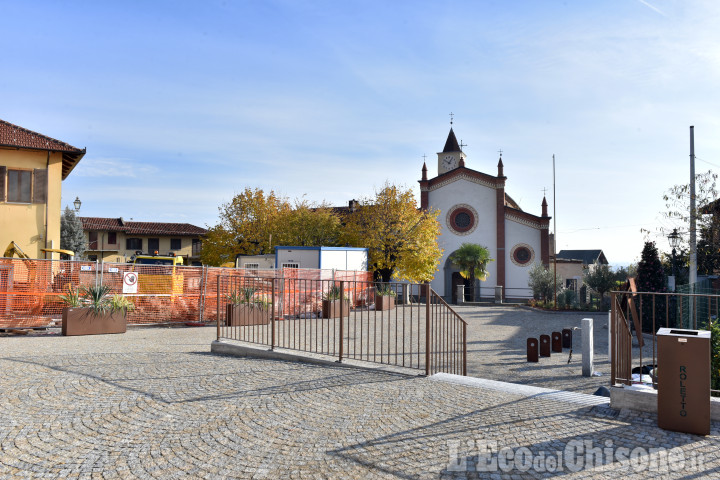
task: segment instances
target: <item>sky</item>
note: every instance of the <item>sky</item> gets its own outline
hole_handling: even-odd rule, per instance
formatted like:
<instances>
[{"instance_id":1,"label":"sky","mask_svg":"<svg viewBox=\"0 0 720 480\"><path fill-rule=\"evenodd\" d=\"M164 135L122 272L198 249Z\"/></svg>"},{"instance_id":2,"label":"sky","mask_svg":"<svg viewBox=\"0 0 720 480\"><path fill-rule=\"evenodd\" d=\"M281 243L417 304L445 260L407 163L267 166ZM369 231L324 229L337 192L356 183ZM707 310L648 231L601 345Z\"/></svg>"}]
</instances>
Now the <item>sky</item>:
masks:
<instances>
[{"instance_id":1,"label":"sky","mask_svg":"<svg viewBox=\"0 0 720 480\"><path fill-rule=\"evenodd\" d=\"M0 77L0 119L86 149L88 153L63 183L63 207L81 198L81 216L118 217L140 221L188 222L205 228L218 223L218 208L247 187L271 190L289 198L344 205L351 199L371 197L386 181L414 189L418 197L423 155L427 155L429 177L437 174L437 153L443 148L454 113L454 132L465 145L466 167L495 175L498 156L502 150L507 193L526 211L540 216L544 188L556 222L558 249L602 249L613 266L638 261L646 237L641 231L668 227L662 195L674 185L689 182L689 126L695 125L696 171L720 170L720 3L715 0L498 1L126 1L1 2L3 58ZM660 251L669 251L667 238L654 236ZM556 168L553 202L553 154Z\"/></svg>"}]
</instances>

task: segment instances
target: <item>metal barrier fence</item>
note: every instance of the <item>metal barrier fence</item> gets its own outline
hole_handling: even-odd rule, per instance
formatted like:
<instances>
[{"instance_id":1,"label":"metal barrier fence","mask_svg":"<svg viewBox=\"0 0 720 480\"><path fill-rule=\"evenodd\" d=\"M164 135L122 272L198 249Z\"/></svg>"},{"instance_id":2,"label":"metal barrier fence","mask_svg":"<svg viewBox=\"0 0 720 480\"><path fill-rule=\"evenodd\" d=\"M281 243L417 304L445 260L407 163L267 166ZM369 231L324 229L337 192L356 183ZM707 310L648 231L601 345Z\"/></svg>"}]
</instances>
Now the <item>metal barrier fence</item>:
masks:
<instances>
[{"instance_id":1,"label":"metal barrier fence","mask_svg":"<svg viewBox=\"0 0 720 480\"><path fill-rule=\"evenodd\" d=\"M611 384L619 383L629 385L633 383L632 373L634 369L643 373L643 366L657 366L657 330L661 328L700 329L709 329L719 321L720 309L720 295L713 294L662 293L636 292L611 292L610 338ZM657 377L651 374L651 384L657 388ZM713 396L720 395L720 390L712 389ZM633 335L637 341L633 342Z\"/></svg>"},{"instance_id":2,"label":"metal barrier fence","mask_svg":"<svg viewBox=\"0 0 720 480\"><path fill-rule=\"evenodd\" d=\"M256 276L219 276L217 282L219 320L217 324L217 339L238 340L275 348L281 348L335 357L339 360L351 359L424 370L427 375L441 371L466 375L466 322L439 296L426 285L401 283L377 284L369 280L317 279L283 277L271 278Z\"/></svg>"},{"instance_id":3,"label":"metal barrier fence","mask_svg":"<svg viewBox=\"0 0 720 480\"><path fill-rule=\"evenodd\" d=\"M126 272L135 272L137 276L137 293L125 293L135 305L135 310L129 313L127 319L129 324L173 323L182 322L214 322L217 317L217 280L219 276L239 276L247 273L239 269L199 266L137 265L122 263L32 259L0 258L0 328L22 328L45 327L61 317L64 306L60 296L68 293L69 288L78 289L84 287L103 284L110 287L110 294L123 294L123 281ZM284 269L294 271L287 276L311 278L345 278L366 280L370 274L366 272L353 272L307 269ZM261 271L257 274L269 278L284 274L281 269Z\"/></svg>"},{"instance_id":4,"label":"metal barrier fence","mask_svg":"<svg viewBox=\"0 0 720 480\"><path fill-rule=\"evenodd\" d=\"M523 287L503 287L502 291L505 302L515 302L519 301L523 302L533 298L532 288ZM496 298L496 286L488 287L479 284L474 287L474 297L476 302L495 302ZM472 300L473 287L463 286L463 290L465 294L465 302L471 302Z\"/></svg>"}]
</instances>

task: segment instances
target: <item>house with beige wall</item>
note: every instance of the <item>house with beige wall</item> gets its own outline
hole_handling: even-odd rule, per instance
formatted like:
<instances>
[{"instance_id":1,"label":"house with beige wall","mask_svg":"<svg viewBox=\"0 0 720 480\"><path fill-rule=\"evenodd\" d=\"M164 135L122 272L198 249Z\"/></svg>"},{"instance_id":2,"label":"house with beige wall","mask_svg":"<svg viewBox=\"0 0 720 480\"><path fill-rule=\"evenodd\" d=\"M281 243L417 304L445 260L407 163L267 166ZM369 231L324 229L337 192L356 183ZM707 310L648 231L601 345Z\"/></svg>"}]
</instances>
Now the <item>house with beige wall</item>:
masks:
<instances>
[{"instance_id":1,"label":"house with beige wall","mask_svg":"<svg viewBox=\"0 0 720 480\"><path fill-rule=\"evenodd\" d=\"M84 217L77 217L81 220L88 247L86 254L89 260L108 262L128 262L137 251L151 254L156 251L161 255L167 255L171 253L182 257L187 265L200 264L200 254L203 236L207 233L206 229L186 223L150 222L126 221L122 218Z\"/></svg>"},{"instance_id":2,"label":"house with beige wall","mask_svg":"<svg viewBox=\"0 0 720 480\"><path fill-rule=\"evenodd\" d=\"M60 247L61 184L87 152L63 142L2 120L0 120L0 253L4 250L13 240L30 258L58 259L60 255L42 250Z\"/></svg>"}]
</instances>

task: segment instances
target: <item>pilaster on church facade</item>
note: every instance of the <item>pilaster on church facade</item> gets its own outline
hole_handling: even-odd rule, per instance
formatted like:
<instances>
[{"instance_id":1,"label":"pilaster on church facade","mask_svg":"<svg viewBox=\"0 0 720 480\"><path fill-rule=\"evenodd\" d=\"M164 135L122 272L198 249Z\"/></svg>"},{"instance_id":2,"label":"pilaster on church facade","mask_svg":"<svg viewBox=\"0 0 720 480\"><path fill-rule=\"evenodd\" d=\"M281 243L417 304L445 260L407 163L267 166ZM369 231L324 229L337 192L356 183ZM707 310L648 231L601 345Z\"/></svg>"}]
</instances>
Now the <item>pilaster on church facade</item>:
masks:
<instances>
[{"instance_id":1,"label":"pilaster on church facade","mask_svg":"<svg viewBox=\"0 0 720 480\"><path fill-rule=\"evenodd\" d=\"M438 173L435 177L429 178L427 164L423 164L420 186L420 206L424 209L432 208L441 211L438 219L441 224L440 246L444 251L439 270L432 282L433 289L450 300L454 300L455 286L461 282L457 268L448 258L464 243L473 243L483 245L489 249L494 261L487 266L491 277L480 285L480 297L494 297L495 286L502 286L505 298L528 298L530 291L528 284L528 272L534 262L548 263L547 249L549 220L546 202L543 198L543 215L538 216L525 212L506 192L507 178L504 174L502 154L497 164L497 175L493 176L468 167L471 163L461 150L452 127L443 151L438 153Z\"/></svg>"}]
</instances>

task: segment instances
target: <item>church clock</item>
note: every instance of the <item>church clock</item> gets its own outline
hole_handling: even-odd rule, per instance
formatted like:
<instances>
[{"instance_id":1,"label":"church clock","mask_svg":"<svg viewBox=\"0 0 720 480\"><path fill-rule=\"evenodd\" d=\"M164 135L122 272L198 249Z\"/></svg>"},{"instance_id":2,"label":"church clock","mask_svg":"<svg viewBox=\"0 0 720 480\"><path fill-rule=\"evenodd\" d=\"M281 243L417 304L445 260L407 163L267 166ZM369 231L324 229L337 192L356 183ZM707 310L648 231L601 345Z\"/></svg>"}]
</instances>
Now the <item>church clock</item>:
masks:
<instances>
[{"instance_id":1,"label":"church clock","mask_svg":"<svg viewBox=\"0 0 720 480\"><path fill-rule=\"evenodd\" d=\"M452 155L446 155L442 160L441 164L445 172L446 172L455 168L457 168L457 159Z\"/></svg>"}]
</instances>

